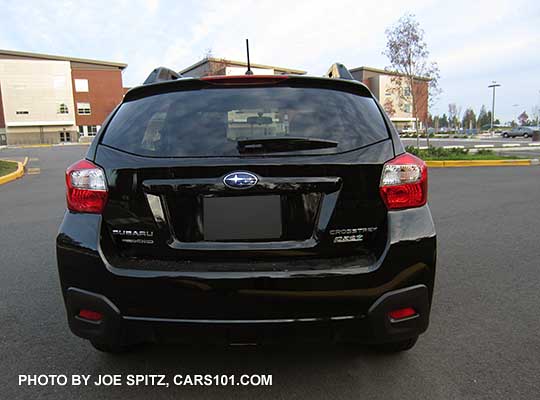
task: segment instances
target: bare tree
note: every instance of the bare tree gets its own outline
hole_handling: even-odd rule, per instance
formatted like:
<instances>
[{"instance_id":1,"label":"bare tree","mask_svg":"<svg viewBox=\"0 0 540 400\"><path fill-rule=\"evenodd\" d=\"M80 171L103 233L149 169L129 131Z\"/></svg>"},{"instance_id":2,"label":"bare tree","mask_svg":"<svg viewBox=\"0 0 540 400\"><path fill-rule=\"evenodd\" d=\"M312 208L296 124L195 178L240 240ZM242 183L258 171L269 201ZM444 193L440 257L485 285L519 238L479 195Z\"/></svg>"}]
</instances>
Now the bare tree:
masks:
<instances>
[{"instance_id":1,"label":"bare tree","mask_svg":"<svg viewBox=\"0 0 540 400\"><path fill-rule=\"evenodd\" d=\"M519 124L523 126L528 124L529 120L529 117L525 110L518 116L518 118Z\"/></svg>"},{"instance_id":2,"label":"bare tree","mask_svg":"<svg viewBox=\"0 0 540 400\"><path fill-rule=\"evenodd\" d=\"M390 117L394 116L396 112L393 102L391 98L386 98L383 107L385 111L389 116Z\"/></svg>"},{"instance_id":3,"label":"bare tree","mask_svg":"<svg viewBox=\"0 0 540 400\"><path fill-rule=\"evenodd\" d=\"M450 103L448 106L449 122L456 132L459 130L460 124L461 106L458 107L455 103Z\"/></svg>"},{"instance_id":4,"label":"bare tree","mask_svg":"<svg viewBox=\"0 0 540 400\"><path fill-rule=\"evenodd\" d=\"M439 69L437 63L429 61L429 53L424 38L424 32L412 14L405 14L396 23L385 31L387 38L386 50L382 53L388 57L390 64L386 69L396 73L392 77L394 88L400 96L402 102L408 102L412 107L412 114L415 121L417 140L417 146L419 146L419 120L426 125L428 114L427 110L441 91L438 84L439 76ZM426 135L428 139L429 146L429 135Z\"/></svg>"},{"instance_id":5,"label":"bare tree","mask_svg":"<svg viewBox=\"0 0 540 400\"><path fill-rule=\"evenodd\" d=\"M540 108L537 104L536 106L533 106L531 110L531 115L536 122L535 125L538 126L539 126Z\"/></svg>"}]
</instances>

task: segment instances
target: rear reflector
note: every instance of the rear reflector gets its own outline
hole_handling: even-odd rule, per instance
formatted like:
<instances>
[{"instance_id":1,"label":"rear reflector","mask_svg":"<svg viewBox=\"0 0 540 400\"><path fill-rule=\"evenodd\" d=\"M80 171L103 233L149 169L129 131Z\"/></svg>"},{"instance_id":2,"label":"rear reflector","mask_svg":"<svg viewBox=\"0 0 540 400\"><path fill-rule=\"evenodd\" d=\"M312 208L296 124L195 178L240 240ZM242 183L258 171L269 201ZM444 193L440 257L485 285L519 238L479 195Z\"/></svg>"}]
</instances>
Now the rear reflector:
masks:
<instances>
[{"instance_id":1,"label":"rear reflector","mask_svg":"<svg viewBox=\"0 0 540 400\"><path fill-rule=\"evenodd\" d=\"M417 314L415 309L411 307L406 307L408 308L403 308L394 310L389 312L388 315L391 319L396 320L407 318L413 316Z\"/></svg>"},{"instance_id":2,"label":"rear reflector","mask_svg":"<svg viewBox=\"0 0 540 400\"><path fill-rule=\"evenodd\" d=\"M427 201L427 167L423 160L408 153L405 153L395 158L384 165L381 177L380 186L380 193L382 198L388 209L402 209L423 206Z\"/></svg>"},{"instance_id":3,"label":"rear reflector","mask_svg":"<svg viewBox=\"0 0 540 400\"><path fill-rule=\"evenodd\" d=\"M103 318L103 314L99 312L94 311L85 309L81 309L79 312L78 316L81 318L91 321L101 321Z\"/></svg>"},{"instance_id":4,"label":"rear reflector","mask_svg":"<svg viewBox=\"0 0 540 400\"><path fill-rule=\"evenodd\" d=\"M80 160L68 168L66 172L66 188L67 206L69 210L77 212L90 213L101 213L106 203L108 193L105 176L103 170L88 160Z\"/></svg>"}]
</instances>

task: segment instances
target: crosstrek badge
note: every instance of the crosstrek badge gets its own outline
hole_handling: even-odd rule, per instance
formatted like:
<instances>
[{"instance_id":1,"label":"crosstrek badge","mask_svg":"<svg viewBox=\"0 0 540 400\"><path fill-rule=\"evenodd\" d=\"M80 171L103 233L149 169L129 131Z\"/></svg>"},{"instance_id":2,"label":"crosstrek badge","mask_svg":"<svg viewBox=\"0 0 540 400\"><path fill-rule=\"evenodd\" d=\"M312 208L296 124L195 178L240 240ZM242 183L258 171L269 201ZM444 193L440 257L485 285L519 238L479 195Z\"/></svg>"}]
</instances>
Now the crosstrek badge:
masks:
<instances>
[{"instance_id":1,"label":"crosstrek badge","mask_svg":"<svg viewBox=\"0 0 540 400\"><path fill-rule=\"evenodd\" d=\"M377 229L377 227L367 227L363 228L353 228L333 229L329 231L329 235L334 236L333 243L339 243L360 242L364 240L364 234L366 233L375 232Z\"/></svg>"}]
</instances>

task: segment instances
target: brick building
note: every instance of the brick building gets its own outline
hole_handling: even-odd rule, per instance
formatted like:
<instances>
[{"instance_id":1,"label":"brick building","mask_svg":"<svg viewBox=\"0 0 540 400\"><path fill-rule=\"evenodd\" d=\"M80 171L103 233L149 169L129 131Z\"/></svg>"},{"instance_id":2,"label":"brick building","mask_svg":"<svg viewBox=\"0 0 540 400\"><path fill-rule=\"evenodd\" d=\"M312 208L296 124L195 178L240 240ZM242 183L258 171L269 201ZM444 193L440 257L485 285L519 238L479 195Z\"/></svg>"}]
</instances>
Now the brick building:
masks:
<instances>
[{"instance_id":1,"label":"brick building","mask_svg":"<svg viewBox=\"0 0 540 400\"><path fill-rule=\"evenodd\" d=\"M122 99L124 92L122 85L122 72L128 64L104 61L4 50L0 50L0 134L6 134L8 144L33 144L67 142L90 140L94 136L106 117Z\"/></svg>"}]
</instances>

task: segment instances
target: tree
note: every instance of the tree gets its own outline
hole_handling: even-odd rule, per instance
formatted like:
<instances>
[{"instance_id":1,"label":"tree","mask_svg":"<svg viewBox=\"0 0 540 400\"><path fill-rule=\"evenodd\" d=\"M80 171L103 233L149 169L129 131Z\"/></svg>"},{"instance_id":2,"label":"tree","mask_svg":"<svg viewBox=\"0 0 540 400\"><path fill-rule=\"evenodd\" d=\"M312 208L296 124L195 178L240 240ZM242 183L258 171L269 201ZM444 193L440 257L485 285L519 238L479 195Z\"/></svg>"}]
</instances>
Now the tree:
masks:
<instances>
[{"instance_id":1,"label":"tree","mask_svg":"<svg viewBox=\"0 0 540 400\"><path fill-rule=\"evenodd\" d=\"M438 115L434 115L436 116L433 116L433 126L436 134L437 132L438 134L440 127L440 117Z\"/></svg>"},{"instance_id":2,"label":"tree","mask_svg":"<svg viewBox=\"0 0 540 400\"><path fill-rule=\"evenodd\" d=\"M525 110L518 116L518 118L519 124L523 126L523 125L527 125L528 121L529 121L529 117Z\"/></svg>"},{"instance_id":3,"label":"tree","mask_svg":"<svg viewBox=\"0 0 540 400\"><path fill-rule=\"evenodd\" d=\"M481 129L488 129L491 123L491 111L486 111L486 108L483 104L482 106L479 113L477 121L477 126ZM494 121L494 124L498 123Z\"/></svg>"},{"instance_id":4,"label":"tree","mask_svg":"<svg viewBox=\"0 0 540 400\"><path fill-rule=\"evenodd\" d=\"M530 122L530 124L534 124L535 126L539 126L540 112L540 107L537 105L536 105L532 107L531 112L532 119Z\"/></svg>"},{"instance_id":5,"label":"tree","mask_svg":"<svg viewBox=\"0 0 540 400\"><path fill-rule=\"evenodd\" d=\"M434 118L431 113L428 112L427 120L426 123L426 127L433 127L434 122Z\"/></svg>"},{"instance_id":6,"label":"tree","mask_svg":"<svg viewBox=\"0 0 540 400\"><path fill-rule=\"evenodd\" d=\"M478 115L477 122L477 126L479 126L482 130L482 127L486 124L491 122L489 121L487 121L487 113L485 105L482 105Z\"/></svg>"},{"instance_id":7,"label":"tree","mask_svg":"<svg viewBox=\"0 0 540 400\"><path fill-rule=\"evenodd\" d=\"M438 84L439 70L437 63L429 61L429 52L424 41L424 32L412 14L405 14L392 26L385 30L387 39L386 50L382 53L388 57L390 64L386 69L396 73L392 78L393 86L400 96L412 106L412 115L415 120L417 139L417 146L419 145L418 138L418 125L421 120L425 125L427 121L427 111L419 115L419 110L428 109L440 92Z\"/></svg>"},{"instance_id":8,"label":"tree","mask_svg":"<svg viewBox=\"0 0 540 400\"><path fill-rule=\"evenodd\" d=\"M473 109L471 108L467 108L464 113L462 123L462 127L465 129L471 129L476 128L477 121L476 120L476 115Z\"/></svg>"},{"instance_id":9,"label":"tree","mask_svg":"<svg viewBox=\"0 0 540 400\"><path fill-rule=\"evenodd\" d=\"M447 115L444 112L440 119L440 127L443 128L448 128L449 124Z\"/></svg>"},{"instance_id":10,"label":"tree","mask_svg":"<svg viewBox=\"0 0 540 400\"><path fill-rule=\"evenodd\" d=\"M454 103L450 103L448 106L449 121L449 125L457 131L459 129L460 123L461 107L459 107Z\"/></svg>"},{"instance_id":11,"label":"tree","mask_svg":"<svg viewBox=\"0 0 540 400\"><path fill-rule=\"evenodd\" d=\"M394 116L396 112L392 99L388 97L385 101L383 107L385 111L389 116L390 117Z\"/></svg>"}]
</instances>

